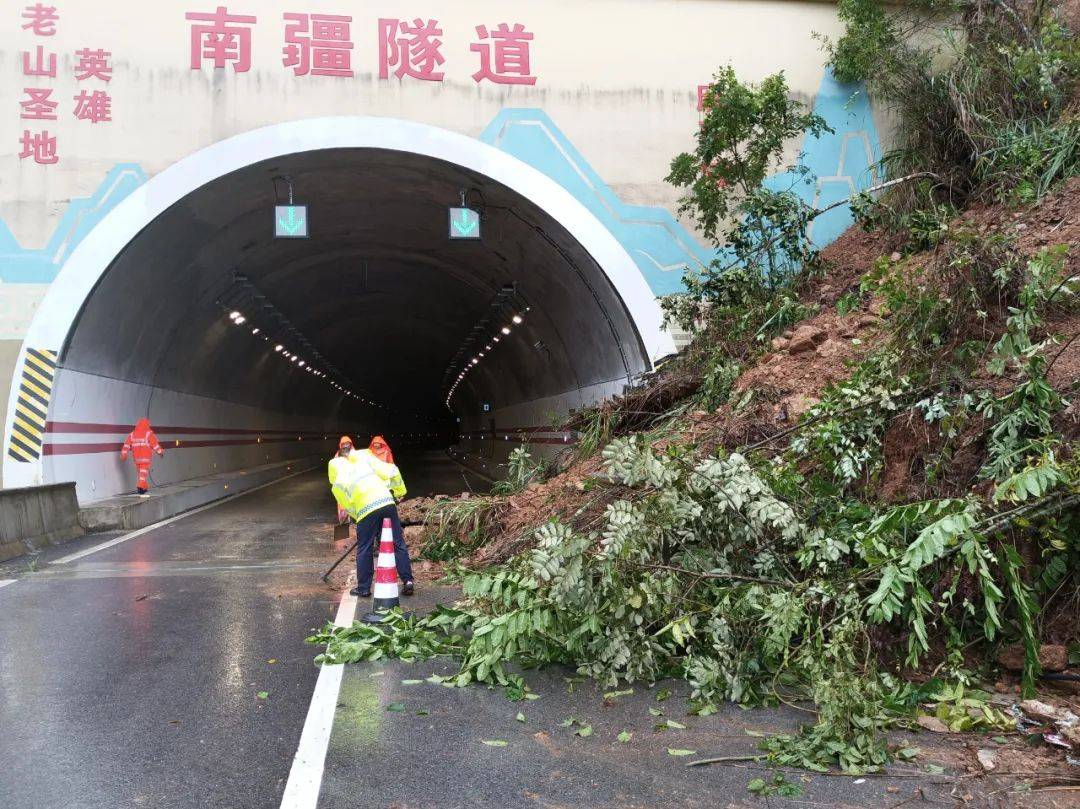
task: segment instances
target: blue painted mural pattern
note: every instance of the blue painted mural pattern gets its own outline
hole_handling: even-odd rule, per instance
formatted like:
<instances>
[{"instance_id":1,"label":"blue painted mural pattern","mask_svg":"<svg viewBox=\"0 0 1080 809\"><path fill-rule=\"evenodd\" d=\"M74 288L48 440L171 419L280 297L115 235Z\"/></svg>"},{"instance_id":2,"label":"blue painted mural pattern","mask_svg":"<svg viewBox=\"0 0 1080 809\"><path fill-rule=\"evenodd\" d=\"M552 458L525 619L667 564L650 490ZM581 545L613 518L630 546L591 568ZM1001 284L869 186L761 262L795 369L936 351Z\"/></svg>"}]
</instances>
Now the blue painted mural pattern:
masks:
<instances>
[{"instance_id":1,"label":"blue painted mural pattern","mask_svg":"<svg viewBox=\"0 0 1080 809\"><path fill-rule=\"evenodd\" d=\"M554 179L592 212L626 248L657 296L679 291L684 267L705 267L717 254L704 246L665 208L624 204L547 115L540 109L505 109L488 125L479 139L518 158ZM793 188L807 203L822 208L874 183L874 169L880 150L869 104L862 88L840 84L827 71L815 101L815 109L836 132L805 141L800 160L817 178L810 183L783 173L767 180L772 188ZM148 178L137 164L120 164L113 168L93 196L71 201L45 249L23 249L4 222L0 220L0 281L7 283L51 283L76 245L112 208ZM820 248L835 239L851 222L850 210L841 206L813 222L812 238Z\"/></svg>"}]
</instances>

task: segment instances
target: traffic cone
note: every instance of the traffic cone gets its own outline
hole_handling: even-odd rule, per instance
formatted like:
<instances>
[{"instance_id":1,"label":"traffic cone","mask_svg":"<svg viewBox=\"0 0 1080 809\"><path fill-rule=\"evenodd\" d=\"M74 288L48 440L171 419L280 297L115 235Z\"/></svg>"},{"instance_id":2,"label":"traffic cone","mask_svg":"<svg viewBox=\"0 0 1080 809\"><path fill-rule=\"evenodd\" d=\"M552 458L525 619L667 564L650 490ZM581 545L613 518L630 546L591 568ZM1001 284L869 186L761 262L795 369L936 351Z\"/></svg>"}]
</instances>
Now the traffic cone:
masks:
<instances>
[{"instance_id":1,"label":"traffic cone","mask_svg":"<svg viewBox=\"0 0 1080 809\"><path fill-rule=\"evenodd\" d=\"M362 619L370 623L377 623L382 621L389 610L400 606L392 526L390 518L385 518L383 522L373 590L373 610Z\"/></svg>"}]
</instances>

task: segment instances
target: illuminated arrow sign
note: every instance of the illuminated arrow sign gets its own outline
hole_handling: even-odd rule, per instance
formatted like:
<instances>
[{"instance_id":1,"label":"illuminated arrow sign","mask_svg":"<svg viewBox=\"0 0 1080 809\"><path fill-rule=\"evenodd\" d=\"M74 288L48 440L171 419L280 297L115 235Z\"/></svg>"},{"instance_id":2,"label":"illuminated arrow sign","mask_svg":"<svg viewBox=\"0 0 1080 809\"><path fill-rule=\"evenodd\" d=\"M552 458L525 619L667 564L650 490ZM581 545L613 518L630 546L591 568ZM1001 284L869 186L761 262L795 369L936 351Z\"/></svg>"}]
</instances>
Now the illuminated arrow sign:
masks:
<instances>
[{"instance_id":1,"label":"illuminated arrow sign","mask_svg":"<svg viewBox=\"0 0 1080 809\"><path fill-rule=\"evenodd\" d=\"M307 205L277 205L275 209L275 238L309 238Z\"/></svg>"},{"instance_id":2,"label":"illuminated arrow sign","mask_svg":"<svg viewBox=\"0 0 1080 809\"><path fill-rule=\"evenodd\" d=\"M481 239L480 216L478 212L464 207L450 207L449 212L449 236L450 240L465 239Z\"/></svg>"}]
</instances>

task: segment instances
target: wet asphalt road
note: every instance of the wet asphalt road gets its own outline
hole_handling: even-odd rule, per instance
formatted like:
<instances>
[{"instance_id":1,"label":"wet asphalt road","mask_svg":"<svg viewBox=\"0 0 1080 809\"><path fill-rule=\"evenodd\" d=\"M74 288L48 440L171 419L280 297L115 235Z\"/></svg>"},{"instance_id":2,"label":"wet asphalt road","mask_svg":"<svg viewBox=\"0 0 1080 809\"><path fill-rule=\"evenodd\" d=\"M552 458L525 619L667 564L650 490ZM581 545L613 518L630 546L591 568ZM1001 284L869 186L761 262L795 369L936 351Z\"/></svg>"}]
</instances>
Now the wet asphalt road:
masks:
<instances>
[{"instance_id":1,"label":"wet asphalt road","mask_svg":"<svg viewBox=\"0 0 1080 809\"><path fill-rule=\"evenodd\" d=\"M268 809L279 806L318 675L306 636L333 616L341 593L317 578L344 547L330 542L332 503L319 470L281 482L71 563L50 562L109 538L100 534L51 550L38 559L0 566L0 579L19 579L0 589L0 808L5 809L197 807ZM318 805L322 809L365 807L698 807L759 806L767 802L746 792L749 779L771 775L753 762L731 761L718 766L687 768L692 757L753 755L759 736L794 728L810 717L787 708L748 712L726 705L713 717L687 717L685 684L634 685L633 692L605 698L603 689L557 668L525 674L539 700L510 703L502 690L476 686L459 690L423 681L429 674L455 671L454 661L442 659L413 664L390 660L344 667ZM943 799L945 788L912 768L906 777L842 778L793 773L786 776L806 790L797 803L824 806L928 806ZM461 490L460 468L442 455L399 458L413 495ZM418 596L405 605L420 612L457 596L450 588L420 580ZM696 751L689 757L669 755L667 748ZM674 692L670 700L656 701L664 687ZM670 719L685 727L656 729ZM625 744L616 738L624 729L633 735ZM574 735L585 724L592 733Z\"/></svg>"},{"instance_id":2,"label":"wet asphalt road","mask_svg":"<svg viewBox=\"0 0 1080 809\"><path fill-rule=\"evenodd\" d=\"M92 536L4 566L0 579L18 578L0 589L0 805L5 809L153 807L273 807L279 804L318 673L311 660L317 650L303 642L311 630L333 617L340 594L317 577L341 552L330 540L333 505L321 470L278 483L65 565L50 562L118 534ZM459 467L442 455L399 458L412 494L462 490Z\"/></svg>"}]
</instances>

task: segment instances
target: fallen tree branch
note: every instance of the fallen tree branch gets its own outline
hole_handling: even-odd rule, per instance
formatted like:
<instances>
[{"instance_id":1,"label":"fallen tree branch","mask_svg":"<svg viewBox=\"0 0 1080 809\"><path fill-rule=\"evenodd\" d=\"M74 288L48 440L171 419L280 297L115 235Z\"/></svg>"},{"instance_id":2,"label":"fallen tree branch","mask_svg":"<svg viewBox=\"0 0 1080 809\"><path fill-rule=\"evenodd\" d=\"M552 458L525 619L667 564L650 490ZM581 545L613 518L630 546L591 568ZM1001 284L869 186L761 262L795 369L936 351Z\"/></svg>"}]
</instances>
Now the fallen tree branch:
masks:
<instances>
[{"instance_id":1,"label":"fallen tree branch","mask_svg":"<svg viewBox=\"0 0 1080 809\"><path fill-rule=\"evenodd\" d=\"M670 565L643 563L630 560L619 560L641 568L662 570L701 578L744 582L789 588L796 588L800 583L732 574L701 571L694 571Z\"/></svg>"}]
</instances>

